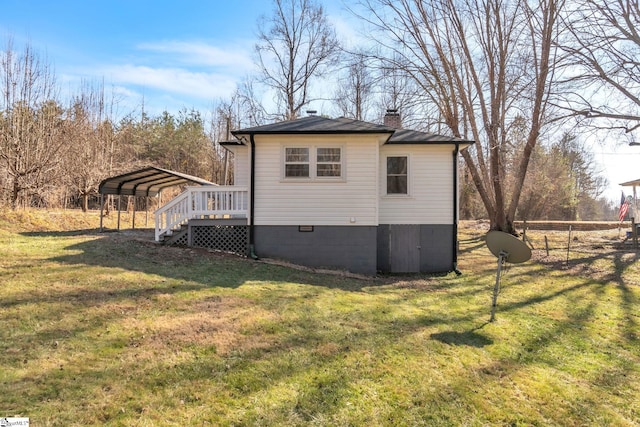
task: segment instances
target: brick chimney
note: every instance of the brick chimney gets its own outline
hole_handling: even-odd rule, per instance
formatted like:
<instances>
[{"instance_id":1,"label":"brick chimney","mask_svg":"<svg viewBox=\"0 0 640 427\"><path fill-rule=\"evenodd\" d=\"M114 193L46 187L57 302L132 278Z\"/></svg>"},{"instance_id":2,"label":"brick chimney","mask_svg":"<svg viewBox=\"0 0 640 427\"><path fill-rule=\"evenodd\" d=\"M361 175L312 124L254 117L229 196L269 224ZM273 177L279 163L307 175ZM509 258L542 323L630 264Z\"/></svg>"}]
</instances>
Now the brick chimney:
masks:
<instances>
[{"instance_id":1,"label":"brick chimney","mask_svg":"<svg viewBox=\"0 0 640 427\"><path fill-rule=\"evenodd\" d=\"M399 113L397 109L387 109L384 118L384 125L386 126L395 128L400 129L402 128L401 118Z\"/></svg>"}]
</instances>

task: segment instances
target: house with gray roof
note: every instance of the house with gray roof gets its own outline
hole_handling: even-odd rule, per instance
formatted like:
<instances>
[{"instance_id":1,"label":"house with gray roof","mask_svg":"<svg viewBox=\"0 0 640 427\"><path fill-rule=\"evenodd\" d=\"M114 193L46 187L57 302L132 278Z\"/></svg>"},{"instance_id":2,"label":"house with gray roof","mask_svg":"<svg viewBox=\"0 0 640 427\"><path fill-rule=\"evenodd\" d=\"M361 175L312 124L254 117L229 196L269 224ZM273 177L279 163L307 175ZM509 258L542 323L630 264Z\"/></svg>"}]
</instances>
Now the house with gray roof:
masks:
<instances>
[{"instance_id":1,"label":"house with gray roof","mask_svg":"<svg viewBox=\"0 0 640 427\"><path fill-rule=\"evenodd\" d=\"M381 125L345 118L332 119L314 115L303 118L233 131L235 139L222 145L234 154L234 184L229 186L189 188L183 202L176 201L172 207L159 209L156 218L156 239L172 234L179 243L245 253L249 256L280 259L307 266L347 270L356 273L431 273L457 271L458 177L458 154L474 142L456 138L399 128L399 114L391 109L385 117L385 124ZM176 226L182 226L183 232L176 233Z\"/></svg>"}]
</instances>

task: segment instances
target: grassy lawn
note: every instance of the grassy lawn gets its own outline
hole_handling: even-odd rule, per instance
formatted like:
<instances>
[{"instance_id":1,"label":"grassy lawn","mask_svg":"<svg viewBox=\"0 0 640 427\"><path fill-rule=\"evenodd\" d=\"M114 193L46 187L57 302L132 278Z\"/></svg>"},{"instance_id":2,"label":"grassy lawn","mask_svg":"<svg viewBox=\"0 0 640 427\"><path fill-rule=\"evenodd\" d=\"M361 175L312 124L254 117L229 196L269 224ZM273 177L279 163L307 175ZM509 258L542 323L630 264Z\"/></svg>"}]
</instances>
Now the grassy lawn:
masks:
<instances>
[{"instance_id":1,"label":"grassy lawn","mask_svg":"<svg viewBox=\"0 0 640 427\"><path fill-rule=\"evenodd\" d=\"M483 227L466 227L461 230L460 275L364 278L315 273L196 250L157 246L150 231L97 233L97 216L70 213L0 212L0 416L29 416L32 425L334 425L338 426L493 425L637 425L640 419L640 271L637 252L622 246L616 232L575 233L567 264L567 233L549 233L550 255L544 251L544 232L527 232L535 248L533 261L505 269L495 322L487 324L497 263L483 244Z\"/></svg>"}]
</instances>

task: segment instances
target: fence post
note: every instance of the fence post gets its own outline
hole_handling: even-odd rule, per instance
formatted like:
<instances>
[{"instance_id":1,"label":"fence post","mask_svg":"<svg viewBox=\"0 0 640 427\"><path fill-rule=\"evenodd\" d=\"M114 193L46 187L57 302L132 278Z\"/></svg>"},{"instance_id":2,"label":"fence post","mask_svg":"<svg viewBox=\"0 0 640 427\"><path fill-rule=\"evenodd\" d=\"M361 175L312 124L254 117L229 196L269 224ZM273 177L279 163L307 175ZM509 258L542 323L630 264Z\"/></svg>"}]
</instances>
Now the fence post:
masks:
<instances>
[{"instance_id":1,"label":"fence post","mask_svg":"<svg viewBox=\"0 0 640 427\"><path fill-rule=\"evenodd\" d=\"M569 225L569 236L568 241L567 252L566 265L570 264L569 263L570 246L571 240L571 235L572 227L573 226Z\"/></svg>"},{"instance_id":2,"label":"fence post","mask_svg":"<svg viewBox=\"0 0 640 427\"><path fill-rule=\"evenodd\" d=\"M549 248L548 239L546 235L544 236L546 251L547 258L549 255Z\"/></svg>"},{"instance_id":3,"label":"fence post","mask_svg":"<svg viewBox=\"0 0 640 427\"><path fill-rule=\"evenodd\" d=\"M527 232L528 225L527 224L527 220L524 220L523 223L523 234L522 239L531 249L535 249L532 242L531 241L527 236L526 232Z\"/></svg>"}]
</instances>

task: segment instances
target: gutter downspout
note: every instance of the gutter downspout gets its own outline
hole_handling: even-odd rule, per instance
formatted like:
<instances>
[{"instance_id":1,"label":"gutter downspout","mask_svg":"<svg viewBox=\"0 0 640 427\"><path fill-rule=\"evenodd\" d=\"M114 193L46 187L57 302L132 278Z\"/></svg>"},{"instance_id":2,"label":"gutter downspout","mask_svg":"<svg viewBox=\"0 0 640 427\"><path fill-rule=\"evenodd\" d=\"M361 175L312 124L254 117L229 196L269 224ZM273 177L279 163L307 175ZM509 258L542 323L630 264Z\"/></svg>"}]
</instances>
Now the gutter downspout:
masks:
<instances>
[{"instance_id":1,"label":"gutter downspout","mask_svg":"<svg viewBox=\"0 0 640 427\"><path fill-rule=\"evenodd\" d=\"M255 252L254 235L254 212L255 190L255 144L254 133L250 133L249 135L251 151L250 156L251 160L250 181L250 207L249 238L249 252L248 256L252 259L256 260L259 259Z\"/></svg>"},{"instance_id":2,"label":"gutter downspout","mask_svg":"<svg viewBox=\"0 0 640 427\"><path fill-rule=\"evenodd\" d=\"M458 248L458 216L458 166L457 162L458 162L459 145L457 142L453 153L453 255L453 265L452 263L453 270L459 277L463 273L457 268Z\"/></svg>"}]
</instances>

